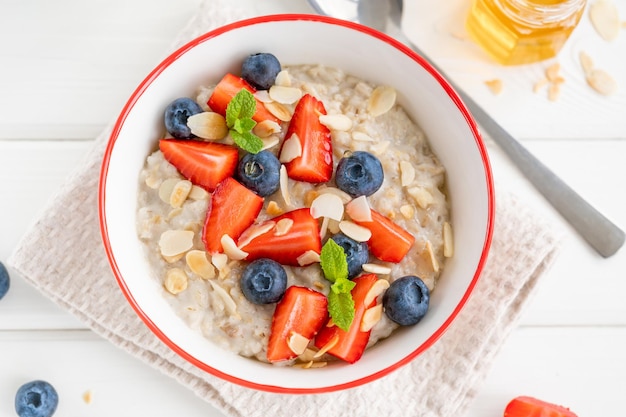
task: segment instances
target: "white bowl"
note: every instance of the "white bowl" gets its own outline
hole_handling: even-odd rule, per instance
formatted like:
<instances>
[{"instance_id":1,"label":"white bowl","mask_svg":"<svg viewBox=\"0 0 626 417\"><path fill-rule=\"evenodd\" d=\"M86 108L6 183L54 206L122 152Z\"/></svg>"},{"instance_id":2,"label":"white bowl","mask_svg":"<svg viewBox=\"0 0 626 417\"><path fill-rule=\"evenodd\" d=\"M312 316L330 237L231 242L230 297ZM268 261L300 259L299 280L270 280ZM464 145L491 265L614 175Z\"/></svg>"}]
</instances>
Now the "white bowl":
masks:
<instances>
[{"instance_id":1,"label":"white bowl","mask_svg":"<svg viewBox=\"0 0 626 417\"><path fill-rule=\"evenodd\" d=\"M372 381L404 365L429 348L446 330L465 304L481 273L490 246L494 217L494 191L487 153L473 118L449 84L420 57L403 45L380 33L360 25L313 15L276 15L245 20L216 29L190 42L173 53L153 70L130 97L114 127L103 161L99 189L99 211L102 236L111 267L124 294L139 316L160 339L186 360L209 373L247 387L280 393L322 393L353 387ZM218 81L227 71L236 72L245 55L267 50L278 56L284 65L317 63L342 69L346 72L377 84L393 85L397 90L399 102L427 134L432 148L447 170L447 179L455 237L455 254L447 263L431 299L430 310L418 326L403 328L366 351L362 359L353 365L338 363L328 367L306 371L270 365L223 350L189 328L173 311L162 296L161 289L150 275L142 244L136 236L136 216L139 173L162 131L162 110L175 98L191 93L208 79Z\"/></svg>"}]
</instances>

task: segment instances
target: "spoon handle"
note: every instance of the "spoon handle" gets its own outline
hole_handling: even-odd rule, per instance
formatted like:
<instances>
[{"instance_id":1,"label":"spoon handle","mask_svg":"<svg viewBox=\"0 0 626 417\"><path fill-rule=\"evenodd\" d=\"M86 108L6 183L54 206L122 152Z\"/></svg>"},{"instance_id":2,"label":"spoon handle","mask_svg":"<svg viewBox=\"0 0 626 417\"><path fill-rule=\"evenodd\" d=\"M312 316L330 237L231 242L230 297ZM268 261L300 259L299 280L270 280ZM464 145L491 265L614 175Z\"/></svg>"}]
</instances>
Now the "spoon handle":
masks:
<instances>
[{"instance_id":1,"label":"spoon handle","mask_svg":"<svg viewBox=\"0 0 626 417\"><path fill-rule=\"evenodd\" d=\"M444 75L465 104L477 122L501 148L535 187L546 199L600 255L606 258L616 253L625 242L625 233L592 206L540 161L534 156L503 128L478 104L466 93L459 86L454 84L426 55L405 38L404 42L428 62L441 74Z\"/></svg>"}]
</instances>

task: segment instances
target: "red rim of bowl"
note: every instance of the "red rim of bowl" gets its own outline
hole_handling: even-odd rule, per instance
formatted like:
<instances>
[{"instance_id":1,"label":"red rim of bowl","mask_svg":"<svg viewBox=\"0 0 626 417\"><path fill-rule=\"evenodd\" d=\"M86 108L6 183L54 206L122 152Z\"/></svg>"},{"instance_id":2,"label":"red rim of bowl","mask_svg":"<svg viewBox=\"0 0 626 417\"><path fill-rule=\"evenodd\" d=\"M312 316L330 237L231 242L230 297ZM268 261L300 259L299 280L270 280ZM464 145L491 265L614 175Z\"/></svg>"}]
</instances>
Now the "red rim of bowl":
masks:
<instances>
[{"instance_id":1,"label":"red rim of bowl","mask_svg":"<svg viewBox=\"0 0 626 417\"><path fill-rule=\"evenodd\" d=\"M405 45L386 35L368 27L355 23L325 16L302 14L278 14L241 20L215 29L192 40L175 51L150 72L133 93L123 108L113 128L104 155L99 178L98 205L100 229L108 260L117 281L124 295L136 313L156 336L180 356L197 367L224 380L249 388L276 393L307 394L326 393L355 387L371 382L388 374L408 363L436 342L446 330L467 302L482 272L491 244L494 224L495 208L495 195L491 168L486 148L483 142L475 121L462 101L446 79L421 57ZM337 25L352 29L382 40L416 61L436 79L462 113L472 131L483 162L488 195L488 212L487 227L480 259L471 282L462 298L445 322L423 343L410 354L391 365L373 374L345 383L313 388L290 388L256 383L227 374L212 367L190 355L165 335L153 321L144 312L138 304L126 284L119 269L109 240L105 215L106 185L109 164L113 147L129 113L143 93L160 74L166 68L189 50L211 38L242 27L277 21L294 21L296 20L315 21L333 25Z\"/></svg>"}]
</instances>

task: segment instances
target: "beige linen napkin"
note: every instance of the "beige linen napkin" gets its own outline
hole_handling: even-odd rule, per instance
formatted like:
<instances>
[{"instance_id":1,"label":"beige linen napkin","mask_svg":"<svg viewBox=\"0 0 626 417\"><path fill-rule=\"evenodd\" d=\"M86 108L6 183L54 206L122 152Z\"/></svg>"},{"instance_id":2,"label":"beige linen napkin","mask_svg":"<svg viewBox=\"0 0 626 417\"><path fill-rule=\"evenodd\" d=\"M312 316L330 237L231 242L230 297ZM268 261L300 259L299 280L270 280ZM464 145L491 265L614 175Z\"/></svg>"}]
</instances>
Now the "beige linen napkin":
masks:
<instances>
[{"instance_id":1,"label":"beige linen napkin","mask_svg":"<svg viewBox=\"0 0 626 417\"><path fill-rule=\"evenodd\" d=\"M107 263L100 236L97 212L97 188L101 159L111 129L107 129L97 140L82 165L67 180L20 243L8 263L30 283L108 340L183 384L228 416L316 416L321 415L364 416L417 415L425 417L461 417L475 395L499 348L515 325L544 271L549 267L557 252L557 240L549 225L507 193L498 193L494 241L488 262L473 295L457 319L435 345L408 365L368 385L335 393L315 395L280 395L251 390L218 379L190 365L155 337L136 315L120 291ZM246 16L225 1L211 0L205 2L179 39L178 44L222 23Z\"/></svg>"}]
</instances>

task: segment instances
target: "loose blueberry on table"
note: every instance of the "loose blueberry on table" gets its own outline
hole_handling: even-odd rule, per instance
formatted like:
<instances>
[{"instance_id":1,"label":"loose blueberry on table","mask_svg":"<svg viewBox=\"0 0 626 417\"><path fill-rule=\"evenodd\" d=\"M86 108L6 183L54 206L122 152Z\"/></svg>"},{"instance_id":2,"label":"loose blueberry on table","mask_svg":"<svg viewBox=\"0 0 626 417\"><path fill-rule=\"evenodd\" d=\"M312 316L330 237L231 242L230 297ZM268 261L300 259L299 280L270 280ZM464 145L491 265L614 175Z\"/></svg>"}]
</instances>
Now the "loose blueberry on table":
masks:
<instances>
[{"instance_id":1,"label":"loose blueberry on table","mask_svg":"<svg viewBox=\"0 0 626 417\"><path fill-rule=\"evenodd\" d=\"M4 264L0 262L0 299L2 299L7 293L10 287L10 277L8 272Z\"/></svg>"},{"instance_id":2,"label":"loose blueberry on table","mask_svg":"<svg viewBox=\"0 0 626 417\"><path fill-rule=\"evenodd\" d=\"M51 417L56 411L58 404L58 394L52 385L46 381L36 380L24 384L17 390L15 398L15 409L19 417Z\"/></svg>"}]
</instances>

